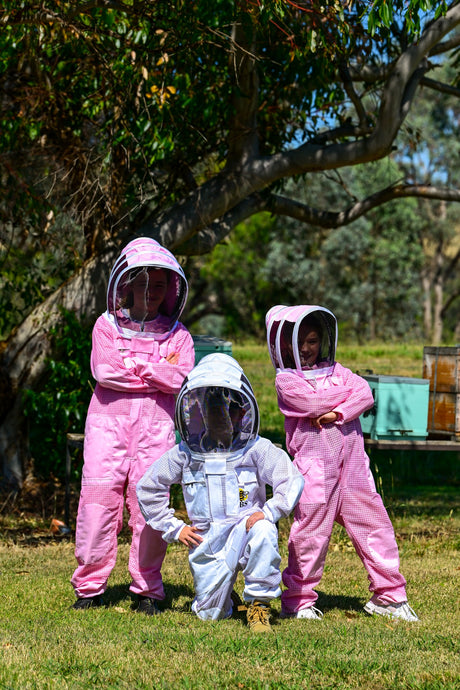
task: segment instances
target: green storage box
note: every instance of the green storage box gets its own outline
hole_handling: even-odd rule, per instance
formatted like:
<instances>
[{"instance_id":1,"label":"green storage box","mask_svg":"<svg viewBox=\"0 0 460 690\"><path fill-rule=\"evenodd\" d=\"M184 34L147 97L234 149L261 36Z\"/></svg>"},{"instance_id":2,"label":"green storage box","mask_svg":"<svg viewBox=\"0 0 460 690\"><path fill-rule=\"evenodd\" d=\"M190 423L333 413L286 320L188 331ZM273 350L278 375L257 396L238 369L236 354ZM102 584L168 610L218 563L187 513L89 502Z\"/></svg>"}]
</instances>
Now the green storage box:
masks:
<instances>
[{"instance_id":1,"label":"green storage box","mask_svg":"<svg viewBox=\"0 0 460 690\"><path fill-rule=\"evenodd\" d=\"M404 438L408 440L425 440L427 436L427 429L429 394L429 379L423 379L382 375L367 375L363 377L370 385L375 401L374 407L362 414L360 418L363 433L369 434L372 439L385 439L392 440Z\"/></svg>"},{"instance_id":2,"label":"green storage box","mask_svg":"<svg viewBox=\"0 0 460 690\"><path fill-rule=\"evenodd\" d=\"M201 335L194 335L193 338L195 349L195 365L205 356L217 352L232 355L232 343L216 337Z\"/></svg>"}]
</instances>

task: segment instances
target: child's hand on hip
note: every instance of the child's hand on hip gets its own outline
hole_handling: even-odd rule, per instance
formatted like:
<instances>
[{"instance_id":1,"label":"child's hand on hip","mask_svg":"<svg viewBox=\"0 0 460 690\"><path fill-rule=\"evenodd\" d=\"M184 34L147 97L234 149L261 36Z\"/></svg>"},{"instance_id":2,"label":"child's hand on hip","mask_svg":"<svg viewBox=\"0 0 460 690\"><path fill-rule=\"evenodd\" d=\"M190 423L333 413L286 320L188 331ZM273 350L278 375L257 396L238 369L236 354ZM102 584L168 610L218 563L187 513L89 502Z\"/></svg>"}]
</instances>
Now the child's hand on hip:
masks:
<instances>
[{"instance_id":1,"label":"child's hand on hip","mask_svg":"<svg viewBox=\"0 0 460 690\"><path fill-rule=\"evenodd\" d=\"M183 544L189 548L199 545L203 541L203 537L200 536L197 532L197 527L189 525L185 525L181 531L179 535L178 540Z\"/></svg>"},{"instance_id":2,"label":"child's hand on hip","mask_svg":"<svg viewBox=\"0 0 460 690\"><path fill-rule=\"evenodd\" d=\"M265 514L261 511L256 511L256 512L249 516L246 522L246 531L248 532L251 528L257 521L265 519Z\"/></svg>"}]
</instances>

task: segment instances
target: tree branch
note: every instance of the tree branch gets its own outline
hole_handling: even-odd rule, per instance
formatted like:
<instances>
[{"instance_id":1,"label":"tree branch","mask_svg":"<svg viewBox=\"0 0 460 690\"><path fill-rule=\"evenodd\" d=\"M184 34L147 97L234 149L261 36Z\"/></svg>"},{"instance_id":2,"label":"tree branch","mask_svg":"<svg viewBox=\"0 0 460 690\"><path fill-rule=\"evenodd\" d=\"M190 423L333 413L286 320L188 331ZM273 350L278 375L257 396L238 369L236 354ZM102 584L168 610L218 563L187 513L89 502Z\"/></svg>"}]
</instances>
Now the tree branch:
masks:
<instances>
[{"instance_id":1,"label":"tree branch","mask_svg":"<svg viewBox=\"0 0 460 690\"><path fill-rule=\"evenodd\" d=\"M452 293L446 301L441 310L441 318L445 317L450 307L460 296L460 291L455 291L457 292Z\"/></svg>"},{"instance_id":2,"label":"tree branch","mask_svg":"<svg viewBox=\"0 0 460 690\"><path fill-rule=\"evenodd\" d=\"M171 249L176 250L179 246L190 253L188 242L193 237L201 238L199 252L208 251L213 238L218 241L233 227L230 221L232 210L253 194L268 188L275 182L294 175L335 169L380 159L390 152L395 138L412 102L416 89L427 67L426 56L442 38L460 24L460 5L456 4L444 16L433 22L422 35L417 43L410 46L396 62L383 90L382 103L376 124L372 134L344 143L336 143L326 146L308 142L296 148L265 157L254 157L252 144L247 140L249 148L245 158L242 152L237 154L245 160L244 165L227 169L192 192L179 203L139 227L139 233L152 236ZM391 198L397 197L395 191Z\"/></svg>"},{"instance_id":3,"label":"tree branch","mask_svg":"<svg viewBox=\"0 0 460 690\"><path fill-rule=\"evenodd\" d=\"M446 41L439 43L430 50L429 57L440 55L455 49L460 46L460 34Z\"/></svg>"},{"instance_id":4,"label":"tree branch","mask_svg":"<svg viewBox=\"0 0 460 690\"><path fill-rule=\"evenodd\" d=\"M271 174L277 176L271 181L290 175L329 169L367 162L381 158L389 153L397 133L408 112L418 84L427 68L427 56L432 48L448 33L460 24L460 5L456 4L445 15L431 24L421 36L419 41L411 45L397 60L384 86L379 114L373 133L357 141L336 144L320 149L309 142L293 150L273 156Z\"/></svg>"},{"instance_id":5,"label":"tree branch","mask_svg":"<svg viewBox=\"0 0 460 690\"><path fill-rule=\"evenodd\" d=\"M188 241L181 244L176 247L176 251L179 255L188 256L193 256L206 254L210 252L214 246L223 240L231 231L238 224L256 213L269 209L271 198L269 195L254 194L245 199L222 217L199 231Z\"/></svg>"},{"instance_id":6,"label":"tree branch","mask_svg":"<svg viewBox=\"0 0 460 690\"><path fill-rule=\"evenodd\" d=\"M225 215L219 220L200 230L188 241L176 247L176 253L184 256L205 254L211 251L215 245L223 240L236 225L257 212L269 211L276 215L287 216L301 222L325 229L335 229L349 224L366 214L374 208L397 199L412 197L460 202L460 190L454 190L433 187L426 185L394 184L339 212L331 212L321 211L301 202L275 194L256 194L249 197ZM460 258L460 251L451 264Z\"/></svg>"},{"instance_id":7,"label":"tree branch","mask_svg":"<svg viewBox=\"0 0 460 690\"><path fill-rule=\"evenodd\" d=\"M361 217L373 209L383 204L397 199L411 197L421 197L431 199L442 199L453 202L460 202L460 190L443 189L422 185L396 184L379 191L363 200L356 203L343 211L337 212L331 212L321 211L303 203L278 195L272 195L270 208L276 215L284 215L309 224L326 229L334 229L347 225Z\"/></svg>"},{"instance_id":8,"label":"tree branch","mask_svg":"<svg viewBox=\"0 0 460 690\"><path fill-rule=\"evenodd\" d=\"M424 86L433 90L460 98L460 89L444 83L426 77L422 77L420 81L420 86Z\"/></svg>"},{"instance_id":9,"label":"tree branch","mask_svg":"<svg viewBox=\"0 0 460 690\"><path fill-rule=\"evenodd\" d=\"M354 106L358 117L360 132L364 133L369 129L367 113L366 112L361 99L353 88L353 83L347 66L342 64L339 68L339 72L346 92Z\"/></svg>"},{"instance_id":10,"label":"tree branch","mask_svg":"<svg viewBox=\"0 0 460 690\"><path fill-rule=\"evenodd\" d=\"M232 48L230 56L230 74L232 85L232 100L233 112L229 125L228 141L229 147L226 167L230 170L245 163L247 159L255 157L258 153L257 121L256 119L258 102L259 82L256 66L255 47L253 43L253 37L247 35L247 27L238 21L233 25L232 34Z\"/></svg>"},{"instance_id":11,"label":"tree branch","mask_svg":"<svg viewBox=\"0 0 460 690\"><path fill-rule=\"evenodd\" d=\"M361 82L369 84L374 84L386 80L392 71L396 61L390 63L386 63L378 66L360 65L350 65L348 69L351 80L355 82ZM433 46L428 52L427 57L435 57L446 53L457 48L460 44L460 34L447 41L442 41Z\"/></svg>"}]
</instances>

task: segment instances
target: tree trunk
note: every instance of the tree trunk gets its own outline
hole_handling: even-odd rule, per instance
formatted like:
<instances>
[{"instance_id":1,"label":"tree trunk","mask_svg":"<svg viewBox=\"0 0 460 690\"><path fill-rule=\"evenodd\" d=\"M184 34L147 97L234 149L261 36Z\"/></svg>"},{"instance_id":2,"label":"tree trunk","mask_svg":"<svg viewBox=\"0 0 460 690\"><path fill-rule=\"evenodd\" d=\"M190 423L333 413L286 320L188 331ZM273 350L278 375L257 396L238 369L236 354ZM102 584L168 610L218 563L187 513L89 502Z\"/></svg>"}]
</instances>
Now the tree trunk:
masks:
<instances>
[{"instance_id":1,"label":"tree trunk","mask_svg":"<svg viewBox=\"0 0 460 690\"><path fill-rule=\"evenodd\" d=\"M445 248L444 233L441 233L437 245L435 257L435 276L433 289L434 293L433 336L433 341L434 345L438 345L442 342L443 328L443 306L444 294L445 272ZM447 212L445 202L441 202L439 209L438 216L442 224L446 219Z\"/></svg>"},{"instance_id":2,"label":"tree trunk","mask_svg":"<svg viewBox=\"0 0 460 690\"><path fill-rule=\"evenodd\" d=\"M431 341L432 331L432 312L431 289L431 281L428 274L429 270L427 267L423 273L422 278L423 296L423 310L424 336L427 341Z\"/></svg>"},{"instance_id":3,"label":"tree trunk","mask_svg":"<svg viewBox=\"0 0 460 690\"><path fill-rule=\"evenodd\" d=\"M434 307L433 330L433 345L438 345L442 342L443 324L442 314L443 304L443 296L444 292L443 287L443 275L441 271L434 285Z\"/></svg>"},{"instance_id":4,"label":"tree trunk","mask_svg":"<svg viewBox=\"0 0 460 690\"><path fill-rule=\"evenodd\" d=\"M460 319L459 317L454 333L454 337L457 344L460 344Z\"/></svg>"},{"instance_id":5,"label":"tree trunk","mask_svg":"<svg viewBox=\"0 0 460 690\"><path fill-rule=\"evenodd\" d=\"M107 282L110 270L118 250L114 245L107 248L104 254L88 260L79 271L41 304L37 306L12 334L5 344L0 354L0 367L2 388L0 398L0 456L2 464L3 482L15 489L20 489L30 462L27 428L23 411L22 398L23 391L37 384L43 374L47 359L51 355L50 331L59 321L62 309L73 311L80 321L94 320L105 308Z\"/></svg>"}]
</instances>

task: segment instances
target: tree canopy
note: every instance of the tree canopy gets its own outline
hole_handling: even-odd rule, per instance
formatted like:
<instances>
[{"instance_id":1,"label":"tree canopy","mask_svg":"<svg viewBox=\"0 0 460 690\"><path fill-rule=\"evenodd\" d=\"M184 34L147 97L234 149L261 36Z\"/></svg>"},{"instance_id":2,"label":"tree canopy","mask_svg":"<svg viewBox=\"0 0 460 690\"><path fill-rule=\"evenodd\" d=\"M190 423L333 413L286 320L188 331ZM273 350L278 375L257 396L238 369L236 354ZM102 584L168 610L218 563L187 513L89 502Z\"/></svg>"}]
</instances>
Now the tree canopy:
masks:
<instances>
[{"instance_id":1,"label":"tree canopy","mask_svg":"<svg viewBox=\"0 0 460 690\"><path fill-rule=\"evenodd\" d=\"M448 89L458 95L459 4L414 0L407 2L298 2L274 0L270 2L174 2L40 2L3 2L1 45L2 110L2 158L9 188L15 189L15 198L5 205L5 214L17 224L30 222L42 229L63 212L85 230L88 257L106 240L123 232L151 234L181 255L207 252L242 219L262 210L308 218L316 224L337 227L364 213L372 206L402 195L419 194L458 199L458 190L399 183L332 214L322 209L298 206L279 196L285 181L293 176L354 165L389 155L418 88ZM440 62L447 53L454 67L449 85L436 80Z\"/></svg>"}]
</instances>

